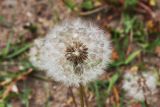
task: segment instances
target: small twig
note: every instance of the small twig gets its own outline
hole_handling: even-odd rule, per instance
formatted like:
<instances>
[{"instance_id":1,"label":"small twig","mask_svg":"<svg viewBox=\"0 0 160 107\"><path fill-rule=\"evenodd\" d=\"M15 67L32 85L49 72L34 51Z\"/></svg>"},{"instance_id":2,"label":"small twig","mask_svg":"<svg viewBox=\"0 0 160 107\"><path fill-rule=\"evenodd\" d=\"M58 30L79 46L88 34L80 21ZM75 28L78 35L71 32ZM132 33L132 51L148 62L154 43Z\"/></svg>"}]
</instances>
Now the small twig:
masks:
<instances>
[{"instance_id":1,"label":"small twig","mask_svg":"<svg viewBox=\"0 0 160 107\"><path fill-rule=\"evenodd\" d=\"M77 107L77 105L74 94L72 88L73 87L69 87L69 89L71 94L72 100L73 98L73 102L75 106L76 107Z\"/></svg>"},{"instance_id":2,"label":"small twig","mask_svg":"<svg viewBox=\"0 0 160 107\"><path fill-rule=\"evenodd\" d=\"M155 16L152 10L147 6L143 3L141 2L139 2L138 5L148 12L153 19Z\"/></svg>"},{"instance_id":3,"label":"small twig","mask_svg":"<svg viewBox=\"0 0 160 107\"><path fill-rule=\"evenodd\" d=\"M24 77L32 72L32 69L30 69L26 72L21 74L15 78L5 81L2 81L0 84L0 86L4 86L10 84L11 82L18 81L24 79Z\"/></svg>"},{"instance_id":4,"label":"small twig","mask_svg":"<svg viewBox=\"0 0 160 107\"><path fill-rule=\"evenodd\" d=\"M85 12L80 12L79 15L81 16L85 16L93 14L101 11L109 7L107 6L109 5L105 5L100 7L99 7L93 10Z\"/></svg>"}]
</instances>

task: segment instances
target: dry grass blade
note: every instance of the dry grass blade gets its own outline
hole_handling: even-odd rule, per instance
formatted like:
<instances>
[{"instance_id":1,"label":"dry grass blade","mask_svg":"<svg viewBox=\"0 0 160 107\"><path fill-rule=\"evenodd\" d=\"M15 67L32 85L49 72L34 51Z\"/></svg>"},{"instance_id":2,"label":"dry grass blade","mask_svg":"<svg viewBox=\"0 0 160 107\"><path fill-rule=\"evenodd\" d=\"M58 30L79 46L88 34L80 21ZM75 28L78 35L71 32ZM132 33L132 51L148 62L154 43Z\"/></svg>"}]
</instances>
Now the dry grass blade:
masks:
<instances>
[{"instance_id":1,"label":"dry grass blade","mask_svg":"<svg viewBox=\"0 0 160 107\"><path fill-rule=\"evenodd\" d=\"M29 69L28 71L18 76L17 77L17 78L12 79L12 80L7 82L4 84L1 85L6 85L5 89L6 87L6 89L3 94L4 95L0 96L0 99L4 99L8 96L12 89L12 86L16 84L18 81L23 80L25 79L27 75L29 75L32 71L32 69Z\"/></svg>"},{"instance_id":2,"label":"dry grass blade","mask_svg":"<svg viewBox=\"0 0 160 107\"><path fill-rule=\"evenodd\" d=\"M86 16L99 12L108 8L108 5L104 5L104 6L99 7L93 10L85 12L80 12L79 15L82 16Z\"/></svg>"},{"instance_id":3,"label":"dry grass blade","mask_svg":"<svg viewBox=\"0 0 160 107\"><path fill-rule=\"evenodd\" d=\"M117 106L115 107L120 107L120 99L118 89L115 87L113 87L113 91L115 98Z\"/></svg>"}]
</instances>

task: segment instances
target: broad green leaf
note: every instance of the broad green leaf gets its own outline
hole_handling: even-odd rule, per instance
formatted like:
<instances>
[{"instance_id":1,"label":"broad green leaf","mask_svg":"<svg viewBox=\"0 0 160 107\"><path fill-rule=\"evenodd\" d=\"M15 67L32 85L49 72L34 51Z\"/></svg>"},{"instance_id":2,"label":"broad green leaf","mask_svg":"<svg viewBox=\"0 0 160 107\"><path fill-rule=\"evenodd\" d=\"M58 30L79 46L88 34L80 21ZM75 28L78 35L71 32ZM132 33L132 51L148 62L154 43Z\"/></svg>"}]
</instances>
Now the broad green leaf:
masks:
<instances>
[{"instance_id":1,"label":"broad green leaf","mask_svg":"<svg viewBox=\"0 0 160 107\"><path fill-rule=\"evenodd\" d=\"M2 101L0 101L0 107L5 107L5 103Z\"/></svg>"},{"instance_id":2,"label":"broad green leaf","mask_svg":"<svg viewBox=\"0 0 160 107\"><path fill-rule=\"evenodd\" d=\"M124 4L125 8L130 8L135 6L138 2L138 0L125 0L125 6Z\"/></svg>"},{"instance_id":3,"label":"broad green leaf","mask_svg":"<svg viewBox=\"0 0 160 107\"><path fill-rule=\"evenodd\" d=\"M66 6L72 10L74 10L74 9L76 5L74 0L64 0L64 2L66 5Z\"/></svg>"},{"instance_id":4,"label":"broad green leaf","mask_svg":"<svg viewBox=\"0 0 160 107\"><path fill-rule=\"evenodd\" d=\"M94 6L92 0L85 0L81 5L82 8L88 10L94 9L93 8Z\"/></svg>"},{"instance_id":5,"label":"broad green leaf","mask_svg":"<svg viewBox=\"0 0 160 107\"><path fill-rule=\"evenodd\" d=\"M124 32L127 33L128 33L133 30L136 20L136 17L130 17L129 15L125 15L124 14L123 19L124 29L125 27Z\"/></svg>"}]
</instances>

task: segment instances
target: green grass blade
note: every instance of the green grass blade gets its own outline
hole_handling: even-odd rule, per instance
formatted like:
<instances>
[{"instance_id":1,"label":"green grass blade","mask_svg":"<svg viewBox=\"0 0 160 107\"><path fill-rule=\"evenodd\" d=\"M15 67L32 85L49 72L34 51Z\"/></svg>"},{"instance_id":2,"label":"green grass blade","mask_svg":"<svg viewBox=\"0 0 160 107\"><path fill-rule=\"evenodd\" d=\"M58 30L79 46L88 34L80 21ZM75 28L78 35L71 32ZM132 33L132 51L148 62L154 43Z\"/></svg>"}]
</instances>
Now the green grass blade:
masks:
<instances>
[{"instance_id":1,"label":"green grass blade","mask_svg":"<svg viewBox=\"0 0 160 107\"><path fill-rule=\"evenodd\" d=\"M18 49L13 53L7 56L7 58L12 58L17 56L21 54L31 47L31 44L25 44L22 48Z\"/></svg>"},{"instance_id":2,"label":"green grass blade","mask_svg":"<svg viewBox=\"0 0 160 107\"><path fill-rule=\"evenodd\" d=\"M108 95L111 91L113 87L117 81L120 75L121 74L117 73L113 75L109 81L109 86L107 90Z\"/></svg>"},{"instance_id":3,"label":"green grass blade","mask_svg":"<svg viewBox=\"0 0 160 107\"><path fill-rule=\"evenodd\" d=\"M6 57L8 54L11 46L11 42L13 35L12 33L11 33L7 42L7 44L5 48L4 47L2 54L3 52L3 57Z\"/></svg>"},{"instance_id":4,"label":"green grass blade","mask_svg":"<svg viewBox=\"0 0 160 107\"><path fill-rule=\"evenodd\" d=\"M125 64L128 64L132 61L139 55L140 55L141 51L139 50L138 50L134 52L129 56L128 57L125 61Z\"/></svg>"},{"instance_id":5,"label":"green grass blade","mask_svg":"<svg viewBox=\"0 0 160 107\"><path fill-rule=\"evenodd\" d=\"M65 5L72 10L74 10L74 9L76 5L74 0L64 0Z\"/></svg>"},{"instance_id":6,"label":"green grass blade","mask_svg":"<svg viewBox=\"0 0 160 107\"><path fill-rule=\"evenodd\" d=\"M94 85L96 97L96 102L98 107L102 107L101 104L100 99L100 95L98 85L97 81L96 83L95 81Z\"/></svg>"}]
</instances>

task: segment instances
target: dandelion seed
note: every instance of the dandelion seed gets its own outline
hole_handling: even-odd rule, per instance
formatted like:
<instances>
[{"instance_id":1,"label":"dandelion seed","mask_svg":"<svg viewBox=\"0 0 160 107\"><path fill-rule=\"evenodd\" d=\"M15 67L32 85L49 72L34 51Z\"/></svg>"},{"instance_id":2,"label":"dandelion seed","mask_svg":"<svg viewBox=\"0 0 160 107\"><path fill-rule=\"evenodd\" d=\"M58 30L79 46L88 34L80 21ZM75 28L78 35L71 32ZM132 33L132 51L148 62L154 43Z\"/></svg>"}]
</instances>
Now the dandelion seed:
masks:
<instances>
[{"instance_id":1,"label":"dandelion seed","mask_svg":"<svg viewBox=\"0 0 160 107\"><path fill-rule=\"evenodd\" d=\"M124 78L122 88L125 90L128 97L131 97L137 100L141 101L146 100L146 96L149 96L147 97L154 95L157 91L157 87L156 83L157 81L155 75L152 73L146 72L142 72L142 74L136 73L127 72L124 76Z\"/></svg>"},{"instance_id":2,"label":"dandelion seed","mask_svg":"<svg viewBox=\"0 0 160 107\"><path fill-rule=\"evenodd\" d=\"M59 25L55 26L46 37L43 38L43 40L37 40L34 44L32 49L31 47L30 56L30 60L33 64L35 66L40 69L45 70L48 76L49 76L57 81L60 81L69 86L73 85L78 86L81 84L85 85L87 83L95 79L105 71L103 69L107 66L110 61L111 51L110 41L106 37L104 31L95 25L89 22L86 22L80 19L74 19L76 20L69 21L65 21Z\"/></svg>"}]
</instances>

